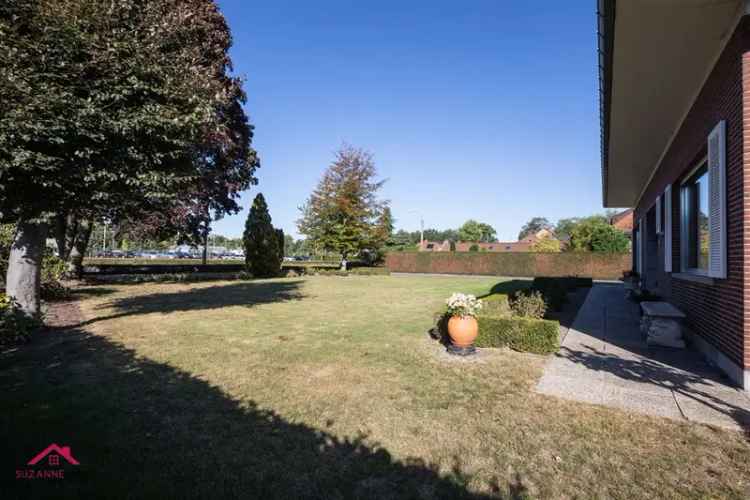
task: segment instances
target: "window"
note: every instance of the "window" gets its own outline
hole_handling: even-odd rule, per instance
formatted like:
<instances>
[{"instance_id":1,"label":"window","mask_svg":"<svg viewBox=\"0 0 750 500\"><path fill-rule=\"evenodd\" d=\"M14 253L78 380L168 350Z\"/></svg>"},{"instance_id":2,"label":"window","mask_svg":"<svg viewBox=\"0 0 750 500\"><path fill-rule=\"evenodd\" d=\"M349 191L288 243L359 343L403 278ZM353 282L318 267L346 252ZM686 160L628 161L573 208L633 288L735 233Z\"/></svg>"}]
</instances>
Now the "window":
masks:
<instances>
[{"instance_id":1,"label":"window","mask_svg":"<svg viewBox=\"0 0 750 500\"><path fill-rule=\"evenodd\" d=\"M707 165L705 162L682 184L681 209L682 223L681 227L682 255L682 265L683 271L692 272L700 274L707 274L709 269L710 232L709 227L709 178Z\"/></svg>"}]
</instances>

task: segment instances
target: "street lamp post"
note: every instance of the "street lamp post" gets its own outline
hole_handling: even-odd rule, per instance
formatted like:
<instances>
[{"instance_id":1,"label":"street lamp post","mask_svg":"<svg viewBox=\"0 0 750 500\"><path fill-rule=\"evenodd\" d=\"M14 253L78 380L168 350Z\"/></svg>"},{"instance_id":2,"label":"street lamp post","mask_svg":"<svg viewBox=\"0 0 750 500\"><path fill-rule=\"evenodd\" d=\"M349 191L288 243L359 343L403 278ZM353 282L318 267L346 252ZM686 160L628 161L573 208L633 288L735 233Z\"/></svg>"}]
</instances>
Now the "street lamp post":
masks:
<instances>
[{"instance_id":1,"label":"street lamp post","mask_svg":"<svg viewBox=\"0 0 750 500\"><path fill-rule=\"evenodd\" d=\"M410 210L409 213L414 213L420 216L420 247L422 247L424 243L424 221L423 217L421 213L415 210Z\"/></svg>"}]
</instances>

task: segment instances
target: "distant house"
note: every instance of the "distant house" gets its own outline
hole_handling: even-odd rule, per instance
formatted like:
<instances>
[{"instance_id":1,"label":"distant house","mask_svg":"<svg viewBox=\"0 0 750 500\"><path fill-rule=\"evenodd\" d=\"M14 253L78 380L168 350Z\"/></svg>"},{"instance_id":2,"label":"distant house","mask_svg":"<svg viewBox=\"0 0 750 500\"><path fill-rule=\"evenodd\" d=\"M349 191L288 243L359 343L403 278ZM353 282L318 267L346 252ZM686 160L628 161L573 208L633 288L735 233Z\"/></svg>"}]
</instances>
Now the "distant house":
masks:
<instances>
[{"instance_id":1,"label":"distant house","mask_svg":"<svg viewBox=\"0 0 750 500\"><path fill-rule=\"evenodd\" d=\"M479 251L494 252L531 252L534 244L543 239L550 238L554 238L554 233L546 229L542 229L536 233L530 235L521 240L512 242L488 242L466 241L459 241L455 243L455 251L460 252L470 252L475 245ZM446 252L451 250L449 239L442 242L423 241L418 247L419 251L438 252Z\"/></svg>"},{"instance_id":2,"label":"distant house","mask_svg":"<svg viewBox=\"0 0 750 500\"><path fill-rule=\"evenodd\" d=\"M629 234L632 233L634 225L634 209L628 209L614 215L609 218L609 224L617 229L618 229Z\"/></svg>"},{"instance_id":3,"label":"distant house","mask_svg":"<svg viewBox=\"0 0 750 500\"><path fill-rule=\"evenodd\" d=\"M442 242L431 241L423 240L418 246L418 250L421 251L435 252L450 251L450 240L445 240Z\"/></svg>"}]
</instances>

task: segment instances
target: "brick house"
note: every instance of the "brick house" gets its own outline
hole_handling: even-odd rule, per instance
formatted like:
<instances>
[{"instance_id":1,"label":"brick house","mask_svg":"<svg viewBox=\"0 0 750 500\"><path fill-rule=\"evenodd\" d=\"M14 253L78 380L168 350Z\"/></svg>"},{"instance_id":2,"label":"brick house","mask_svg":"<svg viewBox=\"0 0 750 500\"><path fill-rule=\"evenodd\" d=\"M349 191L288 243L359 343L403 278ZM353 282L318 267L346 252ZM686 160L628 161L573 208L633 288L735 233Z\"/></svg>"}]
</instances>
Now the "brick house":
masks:
<instances>
[{"instance_id":1,"label":"brick house","mask_svg":"<svg viewBox=\"0 0 750 500\"><path fill-rule=\"evenodd\" d=\"M632 232L634 227L634 209L627 209L617 213L609 218L609 224L617 229L628 233L629 236Z\"/></svg>"},{"instance_id":2,"label":"brick house","mask_svg":"<svg viewBox=\"0 0 750 500\"><path fill-rule=\"evenodd\" d=\"M693 344L747 391L750 387L750 195L750 133L750 82L750 0L671 2L598 0L599 62L600 67L603 201L605 207L633 207L633 268L640 274L642 286L676 305L687 314Z\"/></svg>"},{"instance_id":3,"label":"brick house","mask_svg":"<svg viewBox=\"0 0 750 500\"><path fill-rule=\"evenodd\" d=\"M442 242L423 240L418 245L418 251L439 252L445 252L450 251L450 240L445 240Z\"/></svg>"},{"instance_id":4,"label":"brick house","mask_svg":"<svg viewBox=\"0 0 750 500\"><path fill-rule=\"evenodd\" d=\"M497 252L528 252L533 244L533 242L522 241L512 242L482 242L460 241L456 243L456 251L463 252L471 251L470 249L473 245L477 245L480 251Z\"/></svg>"},{"instance_id":5,"label":"brick house","mask_svg":"<svg viewBox=\"0 0 750 500\"><path fill-rule=\"evenodd\" d=\"M460 252L466 252L471 251L472 246L476 245L479 251L496 252L530 252L533 245L541 239L550 238L554 238L554 234L550 230L542 229L536 233L529 235L521 240L513 242L491 242L461 241L455 242L455 251ZM442 242L429 241L425 240L418 247L418 251L443 252L450 251L450 241L446 240Z\"/></svg>"}]
</instances>

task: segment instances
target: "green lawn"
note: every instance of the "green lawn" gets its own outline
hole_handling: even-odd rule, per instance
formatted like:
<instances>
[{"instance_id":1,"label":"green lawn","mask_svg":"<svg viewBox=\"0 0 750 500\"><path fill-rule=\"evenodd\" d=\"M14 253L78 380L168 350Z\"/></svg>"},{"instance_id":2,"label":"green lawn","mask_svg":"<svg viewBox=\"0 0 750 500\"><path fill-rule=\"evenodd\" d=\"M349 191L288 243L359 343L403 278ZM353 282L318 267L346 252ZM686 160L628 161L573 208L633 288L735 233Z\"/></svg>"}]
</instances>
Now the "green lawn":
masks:
<instances>
[{"instance_id":1,"label":"green lawn","mask_svg":"<svg viewBox=\"0 0 750 500\"><path fill-rule=\"evenodd\" d=\"M750 493L750 445L742 434L559 400L532 392L546 358L499 349L486 351L472 363L450 357L426 335L434 312L451 292L486 293L498 278L384 276L380 277L320 277L186 284L105 285L81 289L83 317L75 329L57 330L38 336L33 343L0 355L0 439L4 444L2 497L64 495L69 497L250 498L564 498L747 497ZM51 442L70 446L81 465L68 467L62 480L14 480L14 471Z\"/></svg>"}]
</instances>

